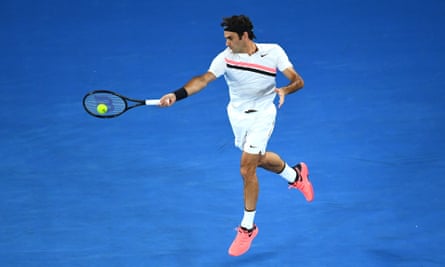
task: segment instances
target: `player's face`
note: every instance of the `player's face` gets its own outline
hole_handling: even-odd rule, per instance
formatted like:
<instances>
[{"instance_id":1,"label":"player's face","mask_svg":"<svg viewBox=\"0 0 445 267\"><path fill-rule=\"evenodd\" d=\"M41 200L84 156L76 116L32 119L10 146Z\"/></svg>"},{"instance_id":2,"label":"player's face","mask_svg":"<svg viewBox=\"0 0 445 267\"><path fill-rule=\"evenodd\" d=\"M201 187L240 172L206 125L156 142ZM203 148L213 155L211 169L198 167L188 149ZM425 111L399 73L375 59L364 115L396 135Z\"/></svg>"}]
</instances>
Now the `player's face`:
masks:
<instances>
[{"instance_id":1,"label":"player's face","mask_svg":"<svg viewBox=\"0 0 445 267\"><path fill-rule=\"evenodd\" d=\"M247 52L245 51L247 46L245 40L245 32L241 39L239 37L237 33L228 31L224 31L224 37L226 40L226 46L230 48L234 53L243 53Z\"/></svg>"}]
</instances>

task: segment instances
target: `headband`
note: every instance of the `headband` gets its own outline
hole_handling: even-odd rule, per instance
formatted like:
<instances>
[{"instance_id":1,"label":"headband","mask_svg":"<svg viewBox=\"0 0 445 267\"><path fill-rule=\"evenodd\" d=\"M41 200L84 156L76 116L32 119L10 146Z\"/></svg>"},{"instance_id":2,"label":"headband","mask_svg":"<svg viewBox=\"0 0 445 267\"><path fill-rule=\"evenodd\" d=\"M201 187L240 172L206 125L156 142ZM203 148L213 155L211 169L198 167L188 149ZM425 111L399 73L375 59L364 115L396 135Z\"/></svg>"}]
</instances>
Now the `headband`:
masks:
<instances>
[{"instance_id":1,"label":"headband","mask_svg":"<svg viewBox=\"0 0 445 267\"><path fill-rule=\"evenodd\" d=\"M234 32L242 34L244 32L250 32L251 30L247 27L243 25L229 25L224 27L224 31L227 31Z\"/></svg>"}]
</instances>

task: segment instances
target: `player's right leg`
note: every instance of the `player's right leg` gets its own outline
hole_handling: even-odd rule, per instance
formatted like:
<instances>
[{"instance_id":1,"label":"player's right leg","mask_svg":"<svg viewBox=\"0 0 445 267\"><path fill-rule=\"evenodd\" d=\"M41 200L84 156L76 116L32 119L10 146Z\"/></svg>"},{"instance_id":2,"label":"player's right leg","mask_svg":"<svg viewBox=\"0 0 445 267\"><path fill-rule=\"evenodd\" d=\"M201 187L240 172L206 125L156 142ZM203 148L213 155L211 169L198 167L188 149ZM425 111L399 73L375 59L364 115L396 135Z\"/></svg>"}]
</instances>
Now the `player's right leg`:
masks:
<instances>
[{"instance_id":1,"label":"player's right leg","mask_svg":"<svg viewBox=\"0 0 445 267\"><path fill-rule=\"evenodd\" d=\"M258 178L256 173L256 169L262 154L252 154L243 152L241 157L240 170L244 183L244 207L245 209L243 218L240 225L237 229L237 234L228 251L229 255L234 256L239 256L247 252L250 248L252 242L258 233L258 229L254 222L259 191L259 187Z\"/></svg>"}]
</instances>

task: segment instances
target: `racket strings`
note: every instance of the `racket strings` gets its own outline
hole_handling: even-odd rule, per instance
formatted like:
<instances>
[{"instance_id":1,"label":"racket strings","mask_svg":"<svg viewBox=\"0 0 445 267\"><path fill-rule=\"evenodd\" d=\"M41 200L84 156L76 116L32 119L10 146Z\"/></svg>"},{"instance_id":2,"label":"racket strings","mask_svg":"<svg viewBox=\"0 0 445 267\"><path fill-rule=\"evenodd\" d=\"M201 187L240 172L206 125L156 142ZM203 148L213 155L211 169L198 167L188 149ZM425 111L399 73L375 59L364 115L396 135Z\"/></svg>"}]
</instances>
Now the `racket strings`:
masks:
<instances>
[{"instance_id":1,"label":"racket strings","mask_svg":"<svg viewBox=\"0 0 445 267\"><path fill-rule=\"evenodd\" d=\"M123 112L126 110L127 105L124 99L116 95L111 94L107 93L95 93L87 96L84 100L84 105L88 112L96 116L104 116L102 117L114 116ZM104 113L100 113L97 109L99 104L105 104L107 107L107 111Z\"/></svg>"}]
</instances>

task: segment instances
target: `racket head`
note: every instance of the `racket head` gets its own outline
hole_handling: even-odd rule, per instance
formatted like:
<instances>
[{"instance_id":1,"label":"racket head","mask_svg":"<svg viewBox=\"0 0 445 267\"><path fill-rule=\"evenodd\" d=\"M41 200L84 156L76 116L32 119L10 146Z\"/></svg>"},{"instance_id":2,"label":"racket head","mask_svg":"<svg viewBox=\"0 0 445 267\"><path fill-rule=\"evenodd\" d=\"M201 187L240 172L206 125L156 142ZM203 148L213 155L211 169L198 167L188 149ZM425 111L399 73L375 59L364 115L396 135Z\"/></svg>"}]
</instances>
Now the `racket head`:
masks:
<instances>
[{"instance_id":1,"label":"racket head","mask_svg":"<svg viewBox=\"0 0 445 267\"><path fill-rule=\"evenodd\" d=\"M82 102L83 106L87 113L95 117L100 118L113 118L118 116L122 114L129 109L127 100L122 96L114 92L106 90L97 90L90 92L85 95ZM102 113L98 111L98 105L103 104L107 106L106 112Z\"/></svg>"}]
</instances>

